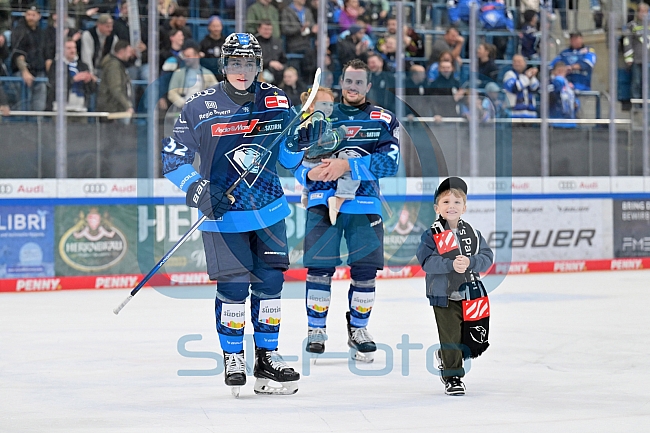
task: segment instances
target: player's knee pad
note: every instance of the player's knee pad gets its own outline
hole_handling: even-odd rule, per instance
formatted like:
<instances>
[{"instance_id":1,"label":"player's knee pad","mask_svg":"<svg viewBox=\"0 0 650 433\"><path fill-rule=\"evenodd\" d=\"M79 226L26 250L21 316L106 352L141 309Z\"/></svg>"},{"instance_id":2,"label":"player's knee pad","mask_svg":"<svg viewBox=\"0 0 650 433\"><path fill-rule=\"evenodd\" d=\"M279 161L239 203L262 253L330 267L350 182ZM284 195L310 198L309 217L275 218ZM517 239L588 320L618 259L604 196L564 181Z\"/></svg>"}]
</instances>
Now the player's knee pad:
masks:
<instances>
[{"instance_id":1,"label":"player's knee pad","mask_svg":"<svg viewBox=\"0 0 650 433\"><path fill-rule=\"evenodd\" d=\"M243 350L243 344L245 320L245 303L232 303L224 302L218 298L215 299L215 310L216 326L221 346L224 351L232 353Z\"/></svg>"},{"instance_id":2,"label":"player's knee pad","mask_svg":"<svg viewBox=\"0 0 650 433\"><path fill-rule=\"evenodd\" d=\"M254 276L254 280L251 286L251 291L253 295L263 299L269 299L279 297L284 283L284 275L282 270L274 268L256 268L253 272Z\"/></svg>"},{"instance_id":3,"label":"player's knee pad","mask_svg":"<svg viewBox=\"0 0 650 433\"><path fill-rule=\"evenodd\" d=\"M244 302L248 295L250 284L250 274L246 272L244 273L239 273L220 277L217 282L217 298L225 302L239 303Z\"/></svg>"},{"instance_id":4,"label":"player's knee pad","mask_svg":"<svg viewBox=\"0 0 650 433\"><path fill-rule=\"evenodd\" d=\"M254 331L254 339L257 347L265 348L271 350L277 349L279 332L281 317L281 300L279 295L273 298L261 298L254 293L251 296L251 319L253 323Z\"/></svg>"},{"instance_id":5,"label":"player's knee pad","mask_svg":"<svg viewBox=\"0 0 650 433\"><path fill-rule=\"evenodd\" d=\"M375 281L374 278L370 280L352 280L351 283L348 295L349 299L350 319L350 325L357 327L366 327L368 323L371 311L374 305L375 297Z\"/></svg>"}]
</instances>

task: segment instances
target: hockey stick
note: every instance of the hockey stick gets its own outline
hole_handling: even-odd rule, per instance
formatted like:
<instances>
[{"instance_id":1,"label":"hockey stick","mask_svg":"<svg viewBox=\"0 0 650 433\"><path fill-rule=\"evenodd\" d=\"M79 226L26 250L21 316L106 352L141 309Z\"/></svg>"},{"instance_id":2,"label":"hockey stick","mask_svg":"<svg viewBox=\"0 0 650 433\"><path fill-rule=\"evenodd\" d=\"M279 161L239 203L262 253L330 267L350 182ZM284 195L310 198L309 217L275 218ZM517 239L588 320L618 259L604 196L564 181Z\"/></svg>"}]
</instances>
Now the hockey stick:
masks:
<instances>
[{"instance_id":1,"label":"hockey stick","mask_svg":"<svg viewBox=\"0 0 650 433\"><path fill-rule=\"evenodd\" d=\"M258 167L263 158L283 139L290 133L295 125L300 122L303 114L311 105L317 94L320 82L321 71L319 67L316 72L313 85L308 98L301 108L300 112L293 118L285 128L263 152L256 156L244 171L240 175L236 181L225 191L224 195L230 195L244 178L250 173L253 168ZM207 218L204 214L191 227L177 242L160 260L154 267L136 286L130 293L130 295L118 306L112 311L117 315L124 307L140 290L151 278L169 259L178 249L198 228Z\"/></svg>"}]
</instances>

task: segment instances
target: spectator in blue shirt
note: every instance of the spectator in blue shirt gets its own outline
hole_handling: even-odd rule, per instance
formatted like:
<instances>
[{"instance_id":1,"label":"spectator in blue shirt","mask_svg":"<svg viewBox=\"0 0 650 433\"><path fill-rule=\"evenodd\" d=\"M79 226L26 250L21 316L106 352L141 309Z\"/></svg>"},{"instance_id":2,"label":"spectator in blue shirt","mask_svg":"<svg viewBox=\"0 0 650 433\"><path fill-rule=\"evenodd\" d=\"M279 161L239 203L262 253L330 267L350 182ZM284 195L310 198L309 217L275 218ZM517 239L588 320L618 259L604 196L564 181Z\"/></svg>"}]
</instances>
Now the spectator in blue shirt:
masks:
<instances>
[{"instance_id":1,"label":"spectator in blue shirt","mask_svg":"<svg viewBox=\"0 0 650 433\"><path fill-rule=\"evenodd\" d=\"M582 34L579 32L574 32L570 34L570 47L562 51L551 63L551 68L553 68L557 62L562 62L566 65L568 69L566 77L573 85L576 90L583 91L587 91L591 90L591 82L592 72L596 62L596 54L594 48L584 46Z\"/></svg>"}]
</instances>

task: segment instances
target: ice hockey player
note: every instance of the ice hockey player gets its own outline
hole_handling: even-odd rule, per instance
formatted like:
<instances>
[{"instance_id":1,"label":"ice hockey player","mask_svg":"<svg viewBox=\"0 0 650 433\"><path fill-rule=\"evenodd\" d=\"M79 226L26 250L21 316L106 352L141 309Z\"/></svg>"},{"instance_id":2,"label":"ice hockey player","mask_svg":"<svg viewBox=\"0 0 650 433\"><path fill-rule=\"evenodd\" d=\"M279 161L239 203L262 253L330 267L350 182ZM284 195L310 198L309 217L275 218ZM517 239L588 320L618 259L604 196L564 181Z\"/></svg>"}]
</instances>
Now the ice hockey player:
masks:
<instances>
[{"instance_id":1,"label":"ice hockey player","mask_svg":"<svg viewBox=\"0 0 650 433\"><path fill-rule=\"evenodd\" d=\"M227 37L222 47L221 60L225 80L190 97L184 106L175 124L172 136L164 139L162 155L164 175L185 192L187 205L198 209L209 219L201 225L209 278L218 282L215 304L216 327L224 357L226 385L231 386L233 395L238 396L240 387L246 383L246 367L243 347L245 318L245 302L250 290L251 318L253 323L255 348L254 375L257 379L254 388L257 394L294 394L300 375L284 362L277 349L281 315L281 295L284 279L283 273L289 266L285 220L290 212L276 169L276 161L291 170L300 164L302 152L291 152L285 139L268 153L265 149L283 131L295 112L290 101L281 89L256 80L263 63L261 46L253 35L246 33L234 33ZM225 192L252 165L251 169L229 196ZM192 166L196 154L200 154L200 168L198 174ZM309 139L307 132L300 137Z\"/></svg>"},{"instance_id":2,"label":"ice hockey player","mask_svg":"<svg viewBox=\"0 0 650 433\"><path fill-rule=\"evenodd\" d=\"M366 95L370 87L370 70L364 62L356 59L345 64L341 78L342 104L336 104L330 117L332 129L338 130L341 126L345 126L346 136L336 149L335 154L346 153L348 158L325 158L319 166L311 168L301 165L295 172L296 178L309 190L303 260L308 270L306 286L306 305L308 320L307 352L323 353L325 349L327 315L331 297L331 283L335 267L342 264L340 248L341 241L344 236L349 251L347 262L350 266L351 283L348 294L349 309L347 313L348 341L354 359L365 362L372 362L377 347L367 329L375 297L375 280L377 270L382 269L384 263L383 240L379 178L396 175L400 156L399 137L399 125L394 113L366 102ZM354 199L345 201L339 209L340 213L334 225L330 222L327 200L335 194L337 180L347 172L351 173L353 179L361 181Z\"/></svg>"}]
</instances>

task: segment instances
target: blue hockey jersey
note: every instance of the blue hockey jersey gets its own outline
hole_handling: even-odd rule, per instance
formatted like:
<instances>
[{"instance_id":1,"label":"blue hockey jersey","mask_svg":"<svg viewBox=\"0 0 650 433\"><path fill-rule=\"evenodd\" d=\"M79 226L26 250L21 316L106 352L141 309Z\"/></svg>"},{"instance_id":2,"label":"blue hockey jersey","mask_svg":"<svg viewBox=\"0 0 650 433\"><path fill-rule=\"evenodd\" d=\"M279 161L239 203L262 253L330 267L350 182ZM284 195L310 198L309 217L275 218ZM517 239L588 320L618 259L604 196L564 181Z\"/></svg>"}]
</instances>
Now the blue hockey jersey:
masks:
<instances>
[{"instance_id":1,"label":"blue hockey jersey","mask_svg":"<svg viewBox=\"0 0 650 433\"><path fill-rule=\"evenodd\" d=\"M336 148L334 155L345 153L350 164L352 178L361 181L354 200L345 200L339 212L353 214L381 214L381 204L378 178L393 176L397 173L400 155L399 136L399 123L392 112L377 106L365 104L358 108L337 103L330 117L333 129L346 126L346 136ZM327 204L327 199L336 193L336 181L331 182L313 181L307 179L308 168L301 164L295 172L295 176L302 185L308 189L308 207Z\"/></svg>"},{"instance_id":2,"label":"blue hockey jersey","mask_svg":"<svg viewBox=\"0 0 650 433\"><path fill-rule=\"evenodd\" d=\"M567 78L574 86L575 90L591 90L591 78L593 69L596 63L596 54L594 48L584 47L577 49L568 48L564 50L551 62L550 67L552 69L557 61L563 61L567 66L571 66L575 64L580 64L580 70L571 70L571 72L567 74Z\"/></svg>"},{"instance_id":3,"label":"blue hockey jersey","mask_svg":"<svg viewBox=\"0 0 650 433\"><path fill-rule=\"evenodd\" d=\"M165 138L162 152L163 174L177 186L186 192L192 183L204 177L224 190L230 187L240 176L285 128L295 112L290 101L282 90L267 83L256 83L255 101L241 106L232 101L225 93L223 81L190 97L184 106L175 124L172 137ZM288 216L290 212L276 169L277 160L286 168L293 169L302 161L302 152L290 152L284 141L259 160L259 165L253 168L232 193L235 199L231 209L217 221L208 220L199 227L204 231L233 232L247 232L270 226ZM200 156L200 173L196 172L192 165L197 152Z\"/></svg>"}]
</instances>

